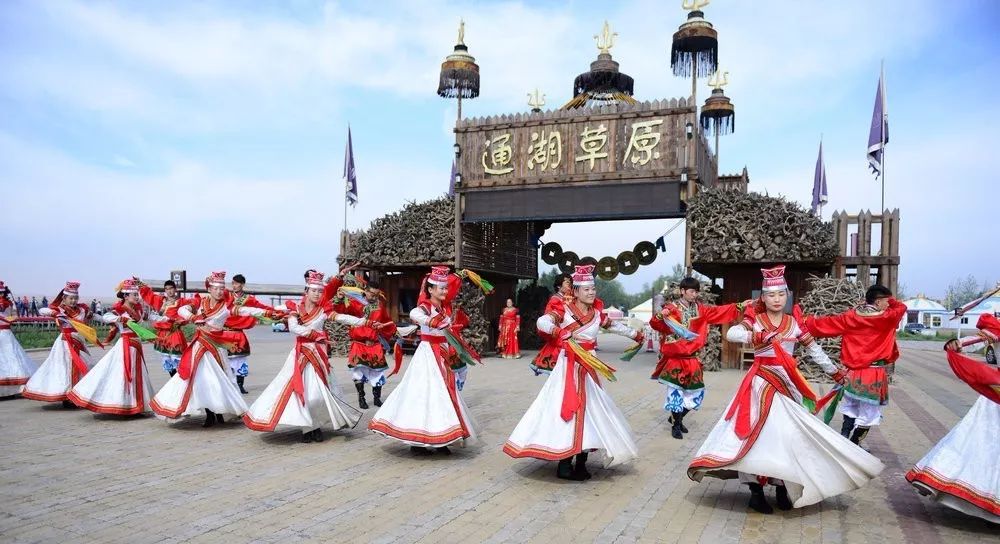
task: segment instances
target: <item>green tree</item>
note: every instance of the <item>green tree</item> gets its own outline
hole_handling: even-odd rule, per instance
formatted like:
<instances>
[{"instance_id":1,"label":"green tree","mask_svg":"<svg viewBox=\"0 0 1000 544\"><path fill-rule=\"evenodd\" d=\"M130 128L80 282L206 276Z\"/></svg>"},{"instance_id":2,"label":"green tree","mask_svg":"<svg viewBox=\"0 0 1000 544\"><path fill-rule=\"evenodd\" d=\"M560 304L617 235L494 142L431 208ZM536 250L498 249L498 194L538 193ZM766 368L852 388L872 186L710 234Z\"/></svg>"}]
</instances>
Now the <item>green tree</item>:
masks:
<instances>
[{"instance_id":1,"label":"green tree","mask_svg":"<svg viewBox=\"0 0 1000 544\"><path fill-rule=\"evenodd\" d=\"M981 285L973 275L970 275L965 278L956 278L949 286L945 298L945 304L946 308L951 309L957 308L977 298L984 290Z\"/></svg>"}]
</instances>

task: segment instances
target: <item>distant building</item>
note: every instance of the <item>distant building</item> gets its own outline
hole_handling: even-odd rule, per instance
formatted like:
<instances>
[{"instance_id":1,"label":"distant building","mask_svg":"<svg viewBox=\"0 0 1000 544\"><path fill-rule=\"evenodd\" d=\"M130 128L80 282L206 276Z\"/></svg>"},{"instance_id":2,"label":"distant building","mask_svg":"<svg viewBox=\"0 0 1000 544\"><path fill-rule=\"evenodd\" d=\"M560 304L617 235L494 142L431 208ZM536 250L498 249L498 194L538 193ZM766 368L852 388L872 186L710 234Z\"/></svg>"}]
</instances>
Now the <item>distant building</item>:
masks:
<instances>
[{"instance_id":1,"label":"distant building","mask_svg":"<svg viewBox=\"0 0 1000 544\"><path fill-rule=\"evenodd\" d=\"M916 323L920 323L931 329L938 329L947 326L946 321L951 316L951 312L938 302L927 298L920 293L917 297L906 300L902 302L907 306L908 310L906 314L901 321L898 328L902 330L906 324Z\"/></svg>"}]
</instances>

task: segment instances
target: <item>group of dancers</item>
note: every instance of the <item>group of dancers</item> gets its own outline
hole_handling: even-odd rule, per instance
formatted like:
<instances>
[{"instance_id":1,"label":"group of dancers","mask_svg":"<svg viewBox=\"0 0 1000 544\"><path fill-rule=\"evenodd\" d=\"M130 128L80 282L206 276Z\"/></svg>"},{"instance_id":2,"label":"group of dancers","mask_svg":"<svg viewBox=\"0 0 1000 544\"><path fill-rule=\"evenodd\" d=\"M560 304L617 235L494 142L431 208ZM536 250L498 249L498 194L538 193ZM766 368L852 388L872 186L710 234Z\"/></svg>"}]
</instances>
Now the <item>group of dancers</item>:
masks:
<instances>
[{"instance_id":1,"label":"group of dancers","mask_svg":"<svg viewBox=\"0 0 1000 544\"><path fill-rule=\"evenodd\" d=\"M418 301L409 316L418 329L421 341L398 385L383 401L382 387L401 367L402 353L394 338L411 333L395 329L376 283L345 287L342 273L325 281L322 272L306 271L303 299L280 308L270 308L242 292L242 280L227 290L224 271L206 278L206 294L182 299L169 281L160 295L133 277L118 285L119 302L99 319L112 326L108 340L119 339L94 366L84 340L98 341L84 323L91 317L87 307L78 303L79 283L69 282L43 313L56 321L61 332L44 363L37 369L18 344L2 311L11 304L9 290L0 286L0 394L76 405L100 413L130 415L152 412L169 422L204 413L206 426L240 417L251 430L266 432L291 428L300 429L306 442L323 440L322 427L354 428L362 414L344 400L330 367L324 324L328 319L350 327L349 366L361 409L366 409L365 384L370 384L376 409L367 428L405 444L417 455L448 454L450 445L464 445L476 437L475 424L462 395L469 367L480 357L461 337L469 318L453 304L464 277L476 275L435 265L424 278ZM861 487L881 473L885 466L860 445L870 429L880 423L888 400L889 376L899 354L894 333L907 309L883 286L870 287L861 306L835 316L803 316L797 306L787 314L788 291L782 266L765 270L759 299L713 307L698 301L700 282L688 277L679 284L679 298L654 314L649 325L659 333L660 357L651 377L666 386L665 404L672 438L684 439L686 417L700 408L707 393L698 352L705 344L710 324L729 324L727 340L753 346L755 361L687 469L690 479L738 479L750 489L749 508L768 515L774 511L763 490L774 485L774 505L783 510L803 507ZM502 447L508 456L556 461L556 477L580 482L589 479L588 455L601 451L605 468L634 461L639 453L628 422L603 386L616 372L594 352L600 330L628 337L641 349L644 334L608 317L597 295L592 265L580 265L572 275L561 276L536 326L545 343L529 367L547 380ZM1000 428L1000 371L961 354L963 347L999 340L1000 322L991 316L980 318L979 334L947 343L947 358L955 374L982 395L962 421L905 476L918 490L945 505L1000 524L1000 468L992 432ZM280 371L251 406L242 397L249 345L243 332L260 320L285 320L296 341ZM831 393L819 397L799 371L793 354L796 346L837 384ZM140 340L152 339L171 378L153 395ZM516 341L520 320L510 300L501 320L500 353L512 358L520 355ZM831 362L815 338L842 337L841 367ZM840 433L827 425L837 403L844 420ZM194 324L195 333L188 342L180 328ZM396 364L390 373L387 357L390 350ZM825 421L815 415L827 404Z\"/></svg>"}]
</instances>

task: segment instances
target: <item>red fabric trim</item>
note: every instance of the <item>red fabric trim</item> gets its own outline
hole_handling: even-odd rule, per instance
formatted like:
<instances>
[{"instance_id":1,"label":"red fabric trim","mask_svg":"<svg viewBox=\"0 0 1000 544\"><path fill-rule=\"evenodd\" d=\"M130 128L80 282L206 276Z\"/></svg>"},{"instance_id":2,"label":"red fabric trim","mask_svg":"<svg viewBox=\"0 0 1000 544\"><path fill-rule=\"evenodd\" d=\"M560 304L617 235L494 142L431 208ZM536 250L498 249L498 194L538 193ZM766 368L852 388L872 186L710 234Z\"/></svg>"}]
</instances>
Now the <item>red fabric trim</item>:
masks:
<instances>
[{"instance_id":1,"label":"red fabric trim","mask_svg":"<svg viewBox=\"0 0 1000 544\"><path fill-rule=\"evenodd\" d=\"M177 419L187 408L193 387L193 381L202 358L206 353L211 354L219 366L224 369L220 356L214 345L203 337L206 333L199 330L185 351L178 369L178 374L188 383L181 402L176 410L171 410L159 404L154 396L150 403L151 409L156 413L168 419ZM184 377L186 372L188 378Z\"/></svg>"},{"instance_id":2,"label":"red fabric trim","mask_svg":"<svg viewBox=\"0 0 1000 544\"><path fill-rule=\"evenodd\" d=\"M33 400L47 402L54 402L67 400L67 395L66 393L51 395L35 392L24 389L21 393L21 397Z\"/></svg>"},{"instance_id":3,"label":"red fabric trim","mask_svg":"<svg viewBox=\"0 0 1000 544\"><path fill-rule=\"evenodd\" d=\"M911 484L918 482L941 493L953 496L968 502L981 509L994 515L1000 515L1000 499L986 491L979 490L964 482L946 479L925 468L920 470L915 467L904 476Z\"/></svg>"},{"instance_id":4,"label":"red fabric trim","mask_svg":"<svg viewBox=\"0 0 1000 544\"><path fill-rule=\"evenodd\" d=\"M440 433L432 433L415 429L402 429L394 426L387 422L379 420L372 420L369 424L368 429L390 437L405 441L425 444L433 446L447 444L463 438L469 436L465 430L460 426Z\"/></svg>"},{"instance_id":5,"label":"red fabric trim","mask_svg":"<svg viewBox=\"0 0 1000 544\"><path fill-rule=\"evenodd\" d=\"M774 396L779 391L774 386L776 382L769 379L764 374L760 376L767 380L771 387L765 386L761 395L759 407L759 416L747 438L743 442L742 446L735 456L729 459L712 455L705 455L697 457L689 463L688 474L690 478L693 471L701 470L715 470L732 464L740 460L750 451L757 440L762 430L770 411ZM775 381L781 382L780 378Z\"/></svg>"},{"instance_id":6,"label":"red fabric trim","mask_svg":"<svg viewBox=\"0 0 1000 544\"><path fill-rule=\"evenodd\" d=\"M30 378L31 377L19 377L17 378L4 378L0 379L0 386L25 385Z\"/></svg>"},{"instance_id":7,"label":"red fabric trim","mask_svg":"<svg viewBox=\"0 0 1000 544\"><path fill-rule=\"evenodd\" d=\"M125 356L126 376L125 384L126 389L131 385L134 389L135 406L112 405L102 404L79 395L74 389L67 394L67 399L82 408L98 413L113 415L136 415L144 412L145 401L144 396L144 380L143 376L144 362L141 344L134 334L130 337L125 335L125 340L128 345L124 347ZM134 381L127 378L131 373L130 367L132 360L130 353L135 348L139 356L135 360L135 372Z\"/></svg>"}]
</instances>

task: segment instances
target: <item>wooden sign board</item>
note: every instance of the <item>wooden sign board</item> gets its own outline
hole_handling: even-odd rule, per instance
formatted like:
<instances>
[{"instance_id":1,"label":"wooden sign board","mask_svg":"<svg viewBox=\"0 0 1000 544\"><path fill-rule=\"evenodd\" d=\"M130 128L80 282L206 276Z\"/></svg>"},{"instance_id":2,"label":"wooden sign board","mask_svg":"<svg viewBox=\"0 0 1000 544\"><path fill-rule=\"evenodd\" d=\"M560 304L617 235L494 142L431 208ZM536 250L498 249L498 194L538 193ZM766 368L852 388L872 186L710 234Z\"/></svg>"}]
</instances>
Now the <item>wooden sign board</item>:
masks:
<instances>
[{"instance_id":1,"label":"wooden sign board","mask_svg":"<svg viewBox=\"0 0 1000 544\"><path fill-rule=\"evenodd\" d=\"M629 181L654 181L677 180L684 166L684 147L692 142L686 139L686 124L695 122L695 111L683 98L626 105L615 105L590 109L568 110L476 118L460 121L455 130L460 152L458 169L462 179L457 191L464 192L501 187L511 188L612 180Z\"/></svg>"}]
</instances>

